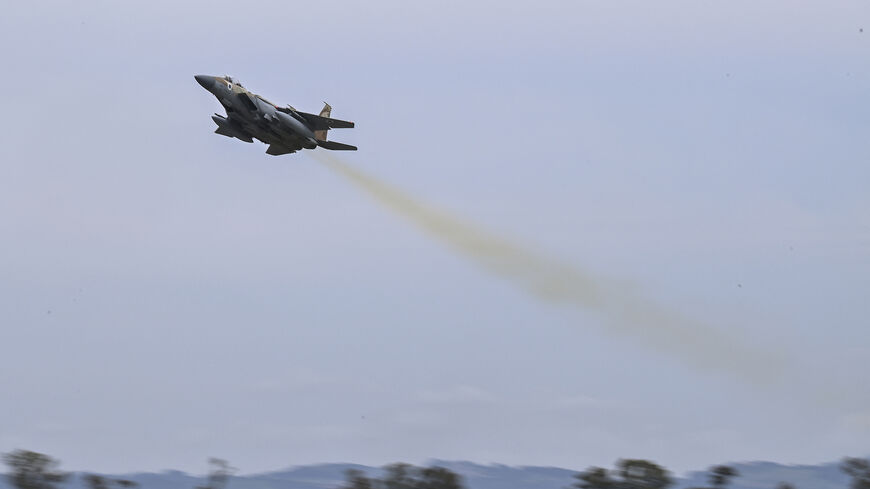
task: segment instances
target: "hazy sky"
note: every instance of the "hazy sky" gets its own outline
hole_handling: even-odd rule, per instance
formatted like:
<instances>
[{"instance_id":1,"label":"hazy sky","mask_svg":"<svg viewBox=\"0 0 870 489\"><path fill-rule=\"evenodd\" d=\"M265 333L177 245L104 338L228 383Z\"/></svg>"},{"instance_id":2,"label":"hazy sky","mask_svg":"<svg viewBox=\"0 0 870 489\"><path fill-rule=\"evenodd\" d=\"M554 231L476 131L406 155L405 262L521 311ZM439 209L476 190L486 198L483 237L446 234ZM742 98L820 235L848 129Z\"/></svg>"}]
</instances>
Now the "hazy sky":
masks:
<instances>
[{"instance_id":1,"label":"hazy sky","mask_svg":"<svg viewBox=\"0 0 870 489\"><path fill-rule=\"evenodd\" d=\"M0 22L0 87L6 96L0 126L0 452L24 447L58 456L67 468L107 471L178 469L204 471L207 456L225 457L245 473L315 462L347 461L374 464L435 458L582 468L626 457L646 457L679 471L731 460L764 459L790 463L817 462L870 453L870 137L870 5L865 1L488 1L248 2L142 2L17 2L5 7ZM609 284L615 297L606 311L554 303L440 242L306 154L270 157L262 146L212 134L218 102L195 82L193 74L230 74L270 100L315 113L327 99L336 118L355 120L357 129L331 131L330 138L361 147L338 156L347 164L552 265ZM671 329L663 318L679 316L699 329L701 340ZM666 312L655 321L619 309L642 303ZM705 369L705 355L728 357Z\"/></svg>"}]
</instances>

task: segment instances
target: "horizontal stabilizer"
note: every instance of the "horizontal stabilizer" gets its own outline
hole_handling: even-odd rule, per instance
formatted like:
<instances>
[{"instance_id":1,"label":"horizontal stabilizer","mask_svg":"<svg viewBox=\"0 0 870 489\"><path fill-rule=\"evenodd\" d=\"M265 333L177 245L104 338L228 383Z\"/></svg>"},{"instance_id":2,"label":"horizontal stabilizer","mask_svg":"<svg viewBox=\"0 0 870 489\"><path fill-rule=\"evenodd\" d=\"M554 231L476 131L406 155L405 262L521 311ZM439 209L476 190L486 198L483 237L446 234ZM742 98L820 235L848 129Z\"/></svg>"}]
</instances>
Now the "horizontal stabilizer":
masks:
<instances>
[{"instance_id":1,"label":"horizontal stabilizer","mask_svg":"<svg viewBox=\"0 0 870 489\"><path fill-rule=\"evenodd\" d=\"M317 142L318 146L328 150L356 151L358 148L354 146L333 141L324 141L318 140Z\"/></svg>"},{"instance_id":2,"label":"horizontal stabilizer","mask_svg":"<svg viewBox=\"0 0 870 489\"><path fill-rule=\"evenodd\" d=\"M301 112L297 112L298 115L302 117L312 126L312 130L323 130L333 128L354 128L354 122L340 120L308 113Z\"/></svg>"}]
</instances>

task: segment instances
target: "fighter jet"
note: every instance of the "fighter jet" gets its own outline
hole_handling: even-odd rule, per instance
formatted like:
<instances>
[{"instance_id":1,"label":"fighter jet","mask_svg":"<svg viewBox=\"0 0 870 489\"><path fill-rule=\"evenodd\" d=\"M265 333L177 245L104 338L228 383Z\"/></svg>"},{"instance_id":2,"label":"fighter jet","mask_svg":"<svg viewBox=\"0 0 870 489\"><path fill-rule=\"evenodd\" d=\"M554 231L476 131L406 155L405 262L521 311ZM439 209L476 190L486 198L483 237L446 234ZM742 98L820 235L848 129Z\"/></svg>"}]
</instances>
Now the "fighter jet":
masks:
<instances>
[{"instance_id":1,"label":"fighter jet","mask_svg":"<svg viewBox=\"0 0 870 489\"><path fill-rule=\"evenodd\" d=\"M195 75L196 81L215 96L223 106L227 115L223 116L217 113L212 118L217 125L215 133L251 143L255 139L269 145L265 153L272 155L280 155L293 153L303 148L312 149L319 147L330 150L358 150L355 146L327 140L327 131L332 128L353 128L355 123L331 118L331 106L327 103L318 115L298 111L291 106L281 107L247 90L236 80L229 76L222 77L205 75Z\"/></svg>"}]
</instances>

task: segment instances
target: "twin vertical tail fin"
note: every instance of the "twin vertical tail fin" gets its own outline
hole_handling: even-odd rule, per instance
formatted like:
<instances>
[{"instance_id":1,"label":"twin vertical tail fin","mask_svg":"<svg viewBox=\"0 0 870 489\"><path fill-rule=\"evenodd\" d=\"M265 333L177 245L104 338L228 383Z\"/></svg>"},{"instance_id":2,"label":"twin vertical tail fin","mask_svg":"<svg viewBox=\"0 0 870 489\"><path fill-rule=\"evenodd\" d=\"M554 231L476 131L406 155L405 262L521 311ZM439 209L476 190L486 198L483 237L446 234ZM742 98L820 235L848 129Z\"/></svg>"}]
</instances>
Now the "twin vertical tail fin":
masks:
<instances>
[{"instance_id":1,"label":"twin vertical tail fin","mask_svg":"<svg viewBox=\"0 0 870 489\"><path fill-rule=\"evenodd\" d=\"M322 141L327 141L327 136L328 128L325 129L314 131L315 139ZM324 102L324 107L320 112L319 116L325 118L329 118L331 114L331 107L328 103Z\"/></svg>"},{"instance_id":2,"label":"twin vertical tail fin","mask_svg":"<svg viewBox=\"0 0 870 489\"><path fill-rule=\"evenodd\" d=\"M357 150L357 147L333 141L327 141L327 133L330 127L353 127L353 122L331 120L331 107L328 103L324 102L324 106L319 115L325 122L327 126L325 129L314 131L318 146L328 150L351 151Z\"/></svg>"},{"instance_id":3,"label":"twin vertical tail fin","mask_svg":"<svg viewBox=\"0 0 870 489\"><path fill-rule=\"evenodd\" d=\"M331 107L328 103L324 102L324 107L321 111L319 115L322 117L329 118L331 115Z\"/></svg>"},{"instance_id":4,"label":"twin vertical tail fin","mask_svg":"<svg viewBox=\"0 0 870 489\"><path fill-rule=\"evenodd\" d=\"M319 115L317 115L301 112L295 112L307 122L312 129L318 146L330 150L355 151L357 147L350 145L327 140L327 133L330 128L354 128L354 123L350 121L345 121L331 118L331 106L326 102Z\"/></svg>"}]
</instances>

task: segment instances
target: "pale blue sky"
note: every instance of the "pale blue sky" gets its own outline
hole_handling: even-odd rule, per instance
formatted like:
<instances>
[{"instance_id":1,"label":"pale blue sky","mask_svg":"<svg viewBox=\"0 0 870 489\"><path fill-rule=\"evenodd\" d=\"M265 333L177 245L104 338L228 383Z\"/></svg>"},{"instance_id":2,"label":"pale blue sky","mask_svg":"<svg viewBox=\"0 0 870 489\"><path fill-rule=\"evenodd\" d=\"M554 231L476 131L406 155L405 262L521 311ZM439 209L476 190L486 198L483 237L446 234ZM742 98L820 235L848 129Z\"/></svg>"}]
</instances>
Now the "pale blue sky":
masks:
<instances>
[{"instance_id":1,"label":"pale blue sky","mask_svg":"<svg viewBox=\"0 0 870 489\"><path fill-rule=\"evenodd\" d=\"M0 451L26 447L58 456L68 468L109 471L173 469L202 470L206 456L225 457L245 473L325 460L376 463L434 458L574 467L609 465L618 457L648 457L678 471L730 460L815 462L868 453L870 318L870 97L870 6L861 1L673 1L395 2L21 2L5 9L0 22L0 88L7 94L0 134ZM699 370L634 338L612 333L596 313L544 304L432 240L305 155L269 157L264 147L214 135L210 116L220 105L192 79L198 73L232 75L268 99L312 112L329 100L335 117L357 121L355 130L335 130L331 138L361 147L343 160L465 220L606 279L786 362L786 372L764 387L726 372Z\"/></svg>"}]
</instances>

